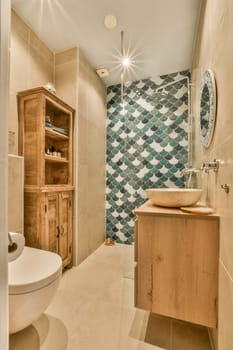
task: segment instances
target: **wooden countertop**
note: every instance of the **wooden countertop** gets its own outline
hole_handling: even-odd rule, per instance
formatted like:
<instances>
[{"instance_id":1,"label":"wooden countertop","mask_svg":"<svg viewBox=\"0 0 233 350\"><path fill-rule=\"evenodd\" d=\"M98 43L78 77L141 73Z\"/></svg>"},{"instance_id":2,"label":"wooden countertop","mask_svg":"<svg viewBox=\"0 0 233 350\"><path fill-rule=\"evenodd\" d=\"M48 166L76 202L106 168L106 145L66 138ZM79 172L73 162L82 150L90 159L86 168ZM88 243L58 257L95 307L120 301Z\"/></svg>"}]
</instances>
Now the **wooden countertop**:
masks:
<instances>
[{"instance_id":1,"label":"wooden countertop","mask_svg":"<svg viewBox=\"0 0 233 350\"><path fill-rule=\"evenodd\" d=\"M152 204L150 200L148 200L148 201L138 208L137 207L134 211L135 215L140 216L140 215L145 216L149 215L150 217L151 215L158 216L176 216L190 217L194 218L195 217L199 218L214 219L219 218L219 214L218 213L208 214L209 215L203 214L197 214L185 212L181 210L178 208L171 208L161 207L153 205Z\"/></svg>"}]
</instances>

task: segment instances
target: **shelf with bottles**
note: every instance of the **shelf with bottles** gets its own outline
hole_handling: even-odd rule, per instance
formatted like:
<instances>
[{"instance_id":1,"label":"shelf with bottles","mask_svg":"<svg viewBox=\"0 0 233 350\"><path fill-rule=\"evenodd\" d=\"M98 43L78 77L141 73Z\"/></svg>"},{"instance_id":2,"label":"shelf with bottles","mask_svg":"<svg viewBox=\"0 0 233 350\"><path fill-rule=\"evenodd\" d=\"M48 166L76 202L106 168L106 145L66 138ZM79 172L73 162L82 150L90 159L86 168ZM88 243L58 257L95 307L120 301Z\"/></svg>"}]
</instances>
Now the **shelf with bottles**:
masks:
<instances>
[{"instance_id":1,"label":"shelf with bottles","mask_svg":"<svg viewBox=\"0 0 233 350\"><path fill-rule=\"evenodd\" d=\"M52 162L68 163L69 162L66 158L54 156L53 155L49 155L45 154L45 161Z\"/></svg>"},{"instance_id":2,"label":"shelf with bottles","mask_svg":"<svg viewBox=\"0 0 233 350\"><path fill-rule=\"evenodd\" d=\"M59 140L52 139L49 137L45 139L45 159L51 159L62 160L67 162L69 161L68 156L68 147L67 143L59 139Z\"/></svg>"}]
</instances>

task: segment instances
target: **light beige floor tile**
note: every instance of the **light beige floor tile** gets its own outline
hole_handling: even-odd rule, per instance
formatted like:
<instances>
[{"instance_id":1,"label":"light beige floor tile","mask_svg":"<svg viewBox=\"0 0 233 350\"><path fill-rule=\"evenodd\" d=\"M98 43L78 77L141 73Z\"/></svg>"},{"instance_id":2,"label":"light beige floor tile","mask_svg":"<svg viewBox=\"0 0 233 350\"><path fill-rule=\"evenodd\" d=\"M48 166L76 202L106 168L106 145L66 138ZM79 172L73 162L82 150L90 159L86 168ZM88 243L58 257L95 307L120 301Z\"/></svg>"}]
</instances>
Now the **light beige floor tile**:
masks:
<instances>
[{"instance_id":1,"label":"light beige floor tile","mask_svg":"<svg viewBox=\"0 0 233 350\"><path fill-rule=\"evenodd\" d=\"M23 350L28 349L39 350L40 348L40 340L39 335L35 328L32 325L24 330L15 334L11 336L10 337L9 346L10 350Z\"/></svg>"},{"instance_id":2,"label":"light beige floor tile","mask_svg":"<svg viewBox=\"0 0 233 350\"><path fill-rule=\"evenodd\" d=\"M150 314L148 322L147 329L145 337L145 342L155 345L162 348L163 349L170 350L172 349L171 345L172 323L171 319L167 317L161 317L157 315L153 314Z\"/></svg>"},{"instance_id":3,"label":"light beige floor tile","mask_svg":"<svg viewBox=\"0 0 233 350\"><path fill-rule=\"evenodd\" d=\"M179 322L171 332L172 321L168 318L150 314L149 312L134 308L134 282L133 278L134 262L134 251L133 246L119 245L114 246L102 246L80 265L65 272L54 300L40 319L31 326L10 338L10 350L143 350L209 350L208 346L204 348L196 335L196 329L187 330L187 324L182 329ZM191 343L200 344L199 348L184 347ZM172 340L171 333L176 333L174 340L174 348L170 346ZM186 343L181 343L182 338L186 339ZM190 341L183 334L190 336ZM205 344L206 340L202 335L202 339Z\"/></svg>"},{"instance_id":4,"label":"light beige floor tile","mask_svg":"<svg viewBox=\"0 0 233 350\"><path fill-rule=\"evenodd\" d=\"M62 321L55 318L51 316L43 314L33 325L29 327L22 331L15 334L10 337L10 350L63 350L67 348L68 338L68 333L66 328Z\"/></svg>"},{"instance_id":5,"label":"light beige floor tile","mask_svg":"<svg viewBox=\"0 0 233 350\"><path fill-rule=\"evenodd\" d=\"M207 329L203 327L195 326L185 322L173 321L172 330L172 350L211 350L210 342L209 341Z\"/></svg>"}]
</instances>

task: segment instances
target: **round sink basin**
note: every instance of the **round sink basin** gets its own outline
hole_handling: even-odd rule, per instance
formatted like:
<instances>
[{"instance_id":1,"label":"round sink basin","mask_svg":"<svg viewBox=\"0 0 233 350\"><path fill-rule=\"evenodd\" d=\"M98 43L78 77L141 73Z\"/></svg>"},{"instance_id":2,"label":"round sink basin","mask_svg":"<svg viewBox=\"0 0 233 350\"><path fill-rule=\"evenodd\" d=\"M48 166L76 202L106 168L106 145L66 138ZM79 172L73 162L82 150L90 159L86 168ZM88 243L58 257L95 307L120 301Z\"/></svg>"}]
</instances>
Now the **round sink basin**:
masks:
<instances>
[{"instance_id":1,"label":"round sink basin","mask_svg":"<svg viewBox=\"0 0 233 350\"><path fill-rule=\"evenodd\" d=\"M147 189L146 192L148 197L151 201L153 205L156 205L166 207L174 207L189 206L193 205L199 201L197 200L200 200L203 190L201 189L195 189L175 188L158 188L154 189Z\"/></svg>"}]
</instances>

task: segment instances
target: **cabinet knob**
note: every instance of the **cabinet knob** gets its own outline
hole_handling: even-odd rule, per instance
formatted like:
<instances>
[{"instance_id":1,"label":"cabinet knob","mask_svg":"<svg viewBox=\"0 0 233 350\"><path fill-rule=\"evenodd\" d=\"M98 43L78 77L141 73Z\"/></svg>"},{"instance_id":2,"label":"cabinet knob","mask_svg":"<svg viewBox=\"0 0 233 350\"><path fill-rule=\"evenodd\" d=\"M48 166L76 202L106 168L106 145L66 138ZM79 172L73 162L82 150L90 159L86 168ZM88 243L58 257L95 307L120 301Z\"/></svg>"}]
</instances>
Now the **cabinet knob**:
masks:
<instances>
[{"instance_id":1,"label":"cabinet knob","mask_svg":"<svg viewBox=\"0 0 233 350\"><path fill-rule=\"evenodd\" d=\"M61 225L61 229L60 234L63 235L64 233L64 229L63 225Z\"/></svg>"}]
</instances>

